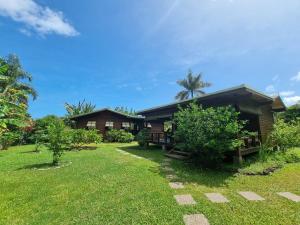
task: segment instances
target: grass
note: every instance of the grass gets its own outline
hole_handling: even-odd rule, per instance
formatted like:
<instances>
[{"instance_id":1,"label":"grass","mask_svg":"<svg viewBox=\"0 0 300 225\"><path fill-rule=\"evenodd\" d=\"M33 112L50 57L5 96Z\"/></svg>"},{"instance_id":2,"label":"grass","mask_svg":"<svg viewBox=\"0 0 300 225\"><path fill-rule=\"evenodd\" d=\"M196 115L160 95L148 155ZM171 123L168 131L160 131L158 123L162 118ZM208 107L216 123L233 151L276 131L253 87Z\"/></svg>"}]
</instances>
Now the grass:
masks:
<instances>
[{"instance_id":1,"label":"grass","mask_svg":"<svg viewBox=\"0 0 300 225\"><path fill-rule=\"evenodd\" d=\"M257 224L280 224L291 225L300 224L300 204L284 199L274 193L282 191L289 191L300 195L300 163L287 164L280 170L268 176L251 176L237 175L227 172L218 172L199 169L175 160L171 164L180 180L185 183L185 190L171 190L160 165L163 159L162 151L154 147L147 150L142 150L134 144L102 144L95 150L87 150L76 152L68 152L62 157L64 167L58 169L38 170L48 168L51 161L51 154L44 148L40 154L32 153L33 146L26 146L14 147L7 151L0 152L0 224L19 225L28 224L32 225L57 224L183 224L182 220L183 214L203 213L212 224L232 225ZM191 194L198 203L194 206L178 206L173 198L174 194ZM223 204L210 203L203 194L210 192L219 192L227 196L231 203ZM253 191L264 197L267 201L259 202L248 202L236 193L236 191ZM124 155L116 151L117 148L145 158L137 159L129 155Z\"/></svg>"}]
</instances>

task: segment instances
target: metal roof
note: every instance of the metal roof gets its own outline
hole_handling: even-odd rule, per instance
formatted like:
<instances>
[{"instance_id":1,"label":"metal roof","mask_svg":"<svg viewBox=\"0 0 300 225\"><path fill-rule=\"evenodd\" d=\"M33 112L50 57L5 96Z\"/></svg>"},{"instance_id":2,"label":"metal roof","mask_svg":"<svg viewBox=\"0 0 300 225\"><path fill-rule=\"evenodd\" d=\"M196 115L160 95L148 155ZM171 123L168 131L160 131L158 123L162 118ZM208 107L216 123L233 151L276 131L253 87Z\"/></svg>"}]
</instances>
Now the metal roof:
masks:
<instances>
[{"instance_id":1,"label":"metal roof","mask_svg":"<svg viewBox=\"0 0 300 225\"><path fill-rule=\"evenodd\" d=\"M120 112L107 108L102 108L104 109L100 109L89 113L83 113L85 114L76 115L69 118L72 119L73 119L86 116L96 114L104 111L108 111L114 113L124 116L128 118L137 119L144 119L144 117L139 115L130 115Z\"/></svg>"},{"instance_id":2,"label":"metal roof","mask_svg":"<svg viewBox=\"0 0 300 225\"><path fill-rule=\"evenodd\" d=\"M163 105L146 109L144 110L138 111L137 114L139 114L162 108L176 106L176 105L188 102L195 100L199 100L218 95L228 93L226 92L230 92L244 89L250 92L268 100L269 101L273 101L273 98L261 92L257 91L250 87L244 84L237 86L218 91L212 93L206 94L190 99L179 101Z\"/></svg>"}]
</instances>

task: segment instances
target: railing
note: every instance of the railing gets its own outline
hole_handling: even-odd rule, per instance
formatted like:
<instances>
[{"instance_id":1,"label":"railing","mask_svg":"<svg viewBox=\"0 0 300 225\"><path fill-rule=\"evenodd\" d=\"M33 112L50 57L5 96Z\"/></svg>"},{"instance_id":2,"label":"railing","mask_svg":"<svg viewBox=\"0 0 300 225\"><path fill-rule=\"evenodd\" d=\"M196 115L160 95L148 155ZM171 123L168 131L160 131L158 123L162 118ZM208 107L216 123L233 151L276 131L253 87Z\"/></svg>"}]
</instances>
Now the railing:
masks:
<instances>
[{"instance_id":1,"label":"railing","mask_svg":"<svg viewBox=\"0 0 300 225\"><path fill-rule=\"evenodd\" d=\"M169 135L165 133L161 132L153 132L155 133L150 133L150 138L149 142L151 143L158 144L166 144L171 145L173 142L173 138Z\"/></svg>"}]
</instances>

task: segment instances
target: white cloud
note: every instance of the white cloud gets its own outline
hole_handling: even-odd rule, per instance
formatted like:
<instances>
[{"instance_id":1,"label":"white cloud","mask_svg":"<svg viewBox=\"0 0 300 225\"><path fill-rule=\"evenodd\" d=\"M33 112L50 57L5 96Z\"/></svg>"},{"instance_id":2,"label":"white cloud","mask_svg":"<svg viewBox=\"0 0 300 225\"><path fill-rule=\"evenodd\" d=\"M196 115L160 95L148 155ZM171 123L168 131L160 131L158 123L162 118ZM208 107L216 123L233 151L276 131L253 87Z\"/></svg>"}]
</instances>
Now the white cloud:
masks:
<instances>
[{"instance_id":1,"label":"white cloud","mask_svg":"<svg viewBox=\"0 0 300 225\"><path fill-rule=\"evenodd\" d=\"M271 93L275 92L275 88L274 85L268 85L265 90L267 91L265 92Z\"/></svg>"},{"instance_id":2,"label":"white cloud","mask_svg":"<svg viewBox=\"0 0 300 225\"><path fill-rule=\"evenodd\" d=\"M297 75L292 77L291 80L292 81L300 81L300 73L299 71Z\"/></svg>"},{"instance_id":3,"label":"white cloud","mask_svg":"<svg viewBox=\"0 0 300 225\"><path fill-rule=\"evenodd\" d=\"M25 34L27 34L31 31L27 30L31 29L35 31L40 35L44 35L53 33L66 36L75 36L79 34L76 30L64 17L63 13L59 11L55 11L46 6L45 7L37 4L34 0L0 0L0 15L4 16L9 17L15 21L20 22L25 24L27 29L22 29L20 31Z\"/></svg>"},{"instance_id":4,"label":"white cloud","mask_svg":"<svg viewBox=\"0 0 300 225\"><path fill-rule=\"evenodd\" d=\"M284 97L283 100L284 101L286 105L291 106L289 105L293 105L300 102L300 96L294 96L290 97Z\"/></svg>"},{"instance_id":5,"label":"white cloud","mask_svg":"<svg viewBox=\"0 0 300 225\"><path fill-rule=\"evenodd\" d=\"M281 95L279 96L288 97L293 95L296 93L293 91L283 91L279 93Z\"/></svg>"}]
</instances>

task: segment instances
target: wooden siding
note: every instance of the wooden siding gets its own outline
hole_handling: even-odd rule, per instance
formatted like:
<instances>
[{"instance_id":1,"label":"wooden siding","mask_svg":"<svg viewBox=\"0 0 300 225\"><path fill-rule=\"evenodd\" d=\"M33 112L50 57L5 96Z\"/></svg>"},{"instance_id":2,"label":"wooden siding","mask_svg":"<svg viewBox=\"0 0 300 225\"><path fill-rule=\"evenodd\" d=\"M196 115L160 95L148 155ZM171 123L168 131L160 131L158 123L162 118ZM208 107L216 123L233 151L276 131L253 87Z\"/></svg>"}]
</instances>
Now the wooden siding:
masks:
<instances>
[{"instance_id":1,"label":"wooden siding","mask_svg":"<svg viewBox=\"0 0 300 225\"><path fill-rule=\"evenodd\" d=\"M141 120L130 118L108 111L103 111L96 114L88 115L81 117L72 119L77 122L76 123L76 128L80 128L83 129L87 128L87 122L90 121L96 121L96 129L105 136L107 129L105 126L106 122L114 122L114 129L122 129L122 122L128 122L138 124L139 124L141 128L142 123Z\"/></svg>"},{"instance_id":2,"label":"wooden siding","mask_svg":"<svg viewBox=\"0 0 300 225\"><path fill-rule=\"evenodd\" d=\"M266 105L261 107L262 113L263 114L259 115L260 134L262 139L262 142L265 142L269 134L272 130L273 128L274 120L272 108L272 105Z\"/></svg>"}]
</instances>

